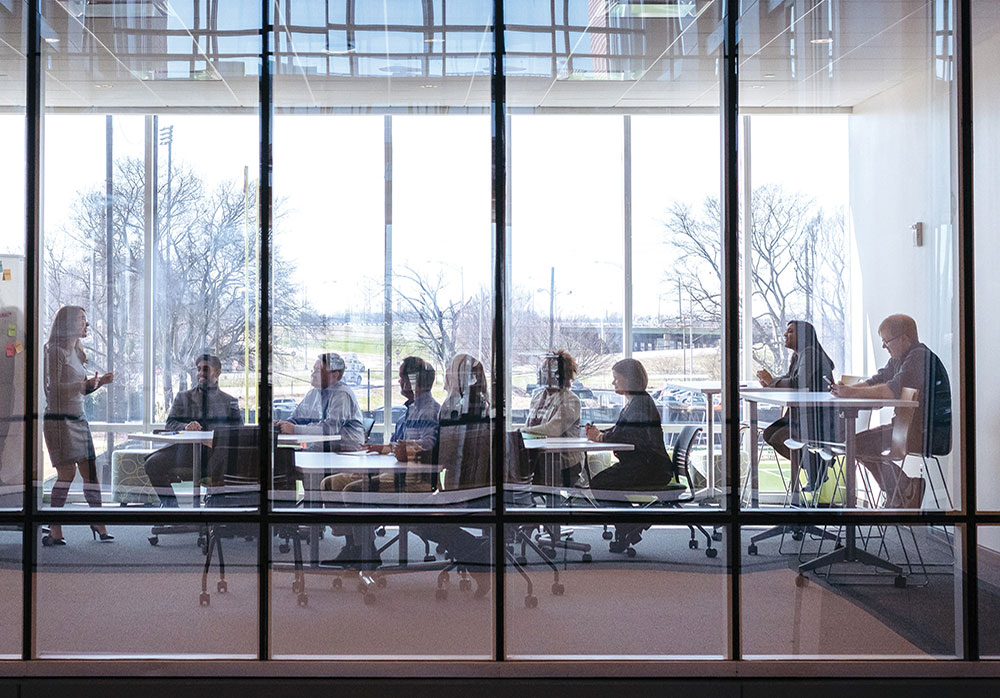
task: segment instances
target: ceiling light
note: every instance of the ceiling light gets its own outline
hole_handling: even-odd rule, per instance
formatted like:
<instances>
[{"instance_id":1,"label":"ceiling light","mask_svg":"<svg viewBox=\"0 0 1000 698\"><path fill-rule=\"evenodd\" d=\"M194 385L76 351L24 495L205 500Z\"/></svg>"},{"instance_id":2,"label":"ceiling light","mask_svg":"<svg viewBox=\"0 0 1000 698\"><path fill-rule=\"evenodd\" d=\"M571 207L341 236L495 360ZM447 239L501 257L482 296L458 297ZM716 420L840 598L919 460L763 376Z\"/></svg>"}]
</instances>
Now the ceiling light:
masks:
<instances>
[{"instance_id":1,"label":"ceiling light","mask_svg":"<svg viewBox=\"0 0 1000 698\"><path fill-rule=\"evenodd\" d=\"M444 39L442 38L429 38L424 40L424 43L440 43L444 41Z\"/></svg>"},{"instance_id":2,"label":"ceiling light","mask_svg":"<svg viewBox=\"0 0 1000 698\"><path fill-rule=\"evenodd\" d=\"M45 37L44 40L45 41L50 44L59 43L60 39L59 38Z\"/></svg>"},{"instance_id":3,"label":"ceiling light","mask_svg":"<svg viewBox=\"0 0 1000 698\"><path fill-rule=\"evenodd\" d=\"M762 76L766 79L776 78L775 74L771 73L767 73Z\"/></svg>"},{"instance_id":4,"label":"ceiling light","mask_svg":"<svg viewBox=\"0 0 1000 698\"><path fill-rule=\"evenodd\" d=\"M764 89L765 86L764 85L754 84L756 85L751 85L751 88L754 89Z\"/></svg>"},{"instance_id":5,"label":"ceiling light","mask_svg":"<svg viewBox=\"0 0 1000 698\"><path fill-rule=\"evenodd\" d=\"M809 42L812 44L830 44L833 42L833 38L821 38L819 39L814 39Z\"/></svg>"},{"instance_id":6,"label":"ceiling light","mask_svg":"<svg viewBox=\"0 0 1000 698\"><path fill-rule=\"evenodd\" d=\"M113 87L112 84L106 83L97 83L93 86L98 89L110 89Z\"/></svg>"},{"instance_id":7,"label":"ceiling light","mask_svg":"<svg viewBox=\"0 0 1000 698\"><path fill-rule=\"evenodd\" d=\"M612 16L621 17L656 18L681 18L694 16L696 7L694 0L620 0L612 6L610 12Z\"/></svg>"},{"instance_id":8,"label":"ceiling light","mask_svg":"<svg viewBox=\"0 0 1000 698\"><path fill-rule=\"evenodd\" d=\"M327 54L332 55L344 55L356 51L356 47L352 44L349 43L346 48L342 49L324 49L320 52Z\"/></svg>"},{"instance_id":9,"label":"ceiling light","mask_svg":"<svg viewBox=\"0 0 1000 698\"><path fill-rule=\"evenodd\" d=\"M432 89L437 87L437 85L433 84L424 84L420 86L423 89Z\"/></svg>"}]
</instances>

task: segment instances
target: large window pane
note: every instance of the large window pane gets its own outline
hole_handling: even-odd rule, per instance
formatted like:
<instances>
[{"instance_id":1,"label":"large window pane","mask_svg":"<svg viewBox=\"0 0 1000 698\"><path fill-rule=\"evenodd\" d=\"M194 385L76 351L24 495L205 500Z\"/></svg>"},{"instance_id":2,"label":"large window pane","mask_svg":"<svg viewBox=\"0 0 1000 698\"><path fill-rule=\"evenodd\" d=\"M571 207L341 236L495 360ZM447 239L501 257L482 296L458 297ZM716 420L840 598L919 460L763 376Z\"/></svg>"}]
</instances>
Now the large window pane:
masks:
<instances>
[{"instance_id":1,"label":"large window pane","mask_svg":"<svg viewBox=\"0 0 1000 698\"><path fill-rule=\"evenodd\" d=\"M954 658L962 655L961 574L957 560L961 560L961 529L946 527L881 525L859 527L859 547L905 569L905 585L901 586L895 573L860 564L824 566L803 576L798 570L799 565L846 543L844 526L818 525L760 543L758 555L745 555L742 562L741 599L744 656L749 659L804 658ZM744 550L761 529L744 528L742 532Z\"/></svg>"},{"instance_id":2,"label":"large window pane","mask_svg":"<svg viewBox=\"0 0 1000 698\"><path fill-rule=\"evenodd\" d=\"M492 42L485 24L468 25L479 41L469 47L440 32L445 18L428 5L365 6L353 17L365 30L346 29L357 45L323 48L323 65L303 76L282 66L276 74L274 247L272 253L274 415L277 429L304 448L275 452L275 487L280 505L413 508L489 508L491 504L491 395L489 373L492 332L491 164L488 72ZM441 67L441 56L474 58L483 77L456 77ZM345 60L351 80L334 82L334 57ZM289 44L290 55L280 55L280 67L304 54ZM449 18L449 29L458 29L457 15ZM483 1L481 9L488 18L491 5ZM342 115L342 106L363 113Z\"/></svg>"},{"instance_id":3,"label":"large window pane","mask_svg":"<svg viewBox=\"0 0 1000 698\"><path fill-rule=\"evenodd\" d=\"M259 5L247 0L206 8L194 2L166 5L136 1L76 8L60 2L43 2L44 102L44 214L39 367L43 383L45 457L38 476L47 505L100 504L108 495L129 488L145 493L136 499L114 500L166 506L199 504L204 487L225 484L225 465L209 459L214 430L256 422L258 257L257 206L258 139ZM169 432L203 431L202 436L167 434L150 440L149 433L165 429ZM68 487L78 471L84 483ZM216 31L226 29L225 42Z\"/></svg>"},{"instance_id":4,"label":"large window pane","mask_svg":"<svg viewBox=\"0 0 1000 698\"><path fill-rule=\"evenodd\" d=\"M25 135L25 60L27 12L25 2L15 2L0 10L0 107L0 151L10 154L8 166L0 169L0 224L5 233L0 237L0 327L3 339L3 350L0 354L0 508L20 508L23 503L24 453L25 347L28 343L30 328L26 326L27 318L25 299L27 280L25 261L26 248L24 210L25 170L16 154L24 153Z\"/></svg>"},{"instance_id":5,"label":"large window pane","mask_svg":"<svg viewBox=\"0 0 1000 698\"><path fill-rule=\"evenodd\" d=\"M273 658L288 659L318 658L357 659L489 659L494 656L493 545L492 528L461 527L452 524L376 525L333 525L334 534L349 533L361 546L352 553L338 536L319 538L325 526L274 526L275 547L271 567L271 650Z\"/></svg>"},{"instance_id":6,"label":"large window pane","mask_svg":"<svg viewBox=\"0 0 1000 698\"><path fill-rule=\"evenodd\" d=\"M952 3L825 3L813 6L784 2L747 6L740 19L741 181L744 345L740 370L748 387L763 385L794 392L743 398L758 405L757 425L766 432L749 440L759 476L747 498L752 505L815 506L830 497L809 495L840 480L846 494L834 506L948 510L959 507L958 410L959 333L956 292L956 237L953 232ZM832 381L837 396L866 400L848 406L827 393Z\"/></svg>"},{"instance_id":7,"label":"large window pane","mask_svg":"<svg viewBox=\"0 0 1000 698\"><path fill-rule=\"evenodd\" d=\"M705 531L681 526L644 526L621 524L605 526L573 526L573 540L594 545L594 562L586 564L559 555L552 560L532 543L536 526L508 526L505 541L509 552L505 580L505 621L507 657L514 659L610 659L725 658L728 651L729 628L727 597L728 582L725 543L717 543L713 550L723 549L716 558L704 555ZM603 536L604 530L621 534L640 532L640 540L629 546L630 551L609 552ZM692 550L688 541L700 541L699 547Z\"/></svg>"},{"instance_id":8,"label":"large window pane","mask_svg":"<svg viewBox=\"0 0 1000 698\"><path fill-rule=\"evenodd\" d=\"M35 655L40 658L180 657L191 658L234 658L251 659L257 657L258 545L255 537L260 529L254 524L214 524L205 529L211 539L212 565L204 577L205 557L193 534L172 537L155 546L148 545L149 526L114 526L114 541L97 540L86 526L64 526L65 546L39 545L35 589ZM219 567L220 554L225 556L224 576Z\"/></svg>"}]
</instances>

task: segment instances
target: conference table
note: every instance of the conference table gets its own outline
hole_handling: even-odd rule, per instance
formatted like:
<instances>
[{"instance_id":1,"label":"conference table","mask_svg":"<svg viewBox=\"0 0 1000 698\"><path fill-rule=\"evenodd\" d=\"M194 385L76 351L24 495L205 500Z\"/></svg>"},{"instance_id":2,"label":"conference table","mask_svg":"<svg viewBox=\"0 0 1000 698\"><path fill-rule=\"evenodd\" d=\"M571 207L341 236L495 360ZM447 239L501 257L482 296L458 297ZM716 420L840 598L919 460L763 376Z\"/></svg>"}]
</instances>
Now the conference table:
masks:
<instances>
[{"instance_id":1,"label":"conference table","mask_svg":"<svg viewBox=\"0 0 1000 698\"><path fill-rule=\"evenodd\" d=\"M179 431L175 432L167 431L156 433L137 433L129 434L128 438L136 440L169 445L184 444L192 446L192 473L193 487L192 491L193 507L200 508L200 482L202 475L202 446L212 447L214 431ZM341 435L279 434L276 441L279 447L303 449L315 444L340 441Z\"/></svg>"},{"instance_id":2,"label":"conference table","mask_svg":"<svg viewBox=\"0 0 1000 698\"><path fill-rule=\"evenodd\" d=\"M805 408L812 407L836 410L843 425L845 469L845 508L849 510L857 507L856 456L856 440L857 418L860 411L900 407L918 407L917 401L888 398L850 398L838 397L828 392L799 391L767 388L745 388L741 390L741 397L748 403L751 438L750 469L751 507L759 507L759 448L758 404L762 403L791 408ZM896 575L896 586L905 586L905 578L902 574L902 568L857 546L857 533L855 524L847 524L845 528L845 545L800 565L798 570L802 573L839 562L856 562L888 570ZM799 488L796 480L791 483L794 492Z\"/></svg>"},{"instance_id":3,"label":"conference table","mask_svg":"<svg viewBox=\"0 0 1000 698\"><path fill-rule=\"evenodd\" d=\"M540 452L543 456L543 472L544 484L548 489L545 495L547 506L552 507L556 502L555 490L560 483L560 474L557 467L557 459L549 456L562 453L582 452L584 459L584 471L587 475L588 485L591 475L587 459L589 453L596 452L631 451L635 449L634 444L592 441L584 437L552 437L548 438L524 438L524 446L528 451ZM549 535L551 547L581 551L584 563L591 560L591 545L562 539L561 524L547 524L543 527Z\"/></svg>"}]
</instances>

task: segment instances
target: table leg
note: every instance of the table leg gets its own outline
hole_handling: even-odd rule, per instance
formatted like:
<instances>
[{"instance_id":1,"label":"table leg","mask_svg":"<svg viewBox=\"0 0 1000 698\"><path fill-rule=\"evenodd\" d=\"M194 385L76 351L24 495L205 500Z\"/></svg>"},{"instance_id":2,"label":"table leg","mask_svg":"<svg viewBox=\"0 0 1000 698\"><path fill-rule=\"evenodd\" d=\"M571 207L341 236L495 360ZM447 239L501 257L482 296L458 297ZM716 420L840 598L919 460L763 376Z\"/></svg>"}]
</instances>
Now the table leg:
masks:
<instances>
[{"instance_id":1,"label":"table leg","mask_svg":"<svg viewBox=\"0 0 1000 698\"><path fill-rule=\"evenodd\" d=\"M759 436L758 413L758 406L757 402L753 400L749 400L750 424L750 466L751 508L759 507L759 455L758 444ZM738 487L739 483L734 484Z\"/></svg>"},{"instance_id":2,"label":"table leg","mask_svg":"<svg viewBox=\"0 0 1000 698\"><path fill-rule=\"evenodd\" d=\"M843 547L807 562L799 566L799 572L802 573L839 562L856 562L887 570L896 575L895 584L899 587L905 587L906 581L902 568L866 550L857 548L857 534L855 525L849 524L845 526L845 543ZM857 409L846 408L841 411L845 434L845 485L847 489L845 500L845 506L848 510L856 508L856 427Z\"/></svg>"},{"instance_id":3,"label":"table leg","mask_svg":"<svg viewBox=\"0 0 1000 698\"><path fill-rule=\"evenodd\" d=\"M712 394L702 393L705 395L707 408L706 412L707 442L707 458L706 485L709 498L713 498L718 494L715 481L714 456L714 397Z\"/></svg>"},{"instance_id":4,"label":"table leg","mask_svg":"<svg viewBox=\"0 0 1000 698\"><path fill-rule=\"evenodd\" d=\"M193 499L192 506L195 508L200 508L200 483L202 476L202 443L193 443L193 457L192 461L193 479L192 491Z\"/></svg>"}]
</instances>

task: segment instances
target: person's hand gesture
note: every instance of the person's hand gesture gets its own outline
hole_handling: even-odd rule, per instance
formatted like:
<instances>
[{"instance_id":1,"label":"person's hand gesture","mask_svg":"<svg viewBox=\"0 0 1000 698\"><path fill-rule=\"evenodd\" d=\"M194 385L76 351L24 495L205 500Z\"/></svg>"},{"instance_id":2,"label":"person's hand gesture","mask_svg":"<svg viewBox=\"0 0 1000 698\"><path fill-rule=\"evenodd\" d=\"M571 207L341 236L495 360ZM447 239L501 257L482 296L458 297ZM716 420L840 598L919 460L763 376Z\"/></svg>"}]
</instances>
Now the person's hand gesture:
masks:
<instances>
[{"instance_id":1,"label":"person's hand gesture","mask_svg":"<svg viewBox=\"0 0 1000 698\"><path fill-rule=\"evenodd\" d=\"M197 421L191 421L185 426L185 430L190 431L202 431L202 425Z\"/></svg>"},{"instance_id":2,"label":"person's hand gesture","mask_svg":"<svg viewBox=\"0 0 1000 698\"><path fill-rule=\"evenodd\" d=\"M295 425L290 422L286 421L279 421L277 425L279 429L279 433L284 434L294 434Z\"/></svg>"},{"instance_id":3,"label":"person's hand gesture","mask_svg":"<svg viewBox=\"0 0 1000 698\"><path fill-rule=\"evenodd\" d=\"M585 428L585 433L587 438L592 441L598 442L603 441L603 434L597 427L592 424L588 423Z\"/></svg>"},{"instance_id":4,"label":"person's hand gesture","mask_svg":"<svg viewBox=\"0 0 1000 698\"><path fill-rule=\"evenodd\" d=\"M760 382L763 387L768 387L773 383L774 379L773 375L769 371L765 369L760 369L756 375Z\"/></svg>"},{"instance_id":5,"label":"person's hand gesture","mask_svg":"<svg viewBox=\"0 0 1000 698\"><path fill-rule=\"evenodd\" d=\"M99 387L112 383L114 379L114 375L113 372L107 372L99 377L97 387ZM96 371L95 374L96 377Z\"/></svg>"}]
</instances>

